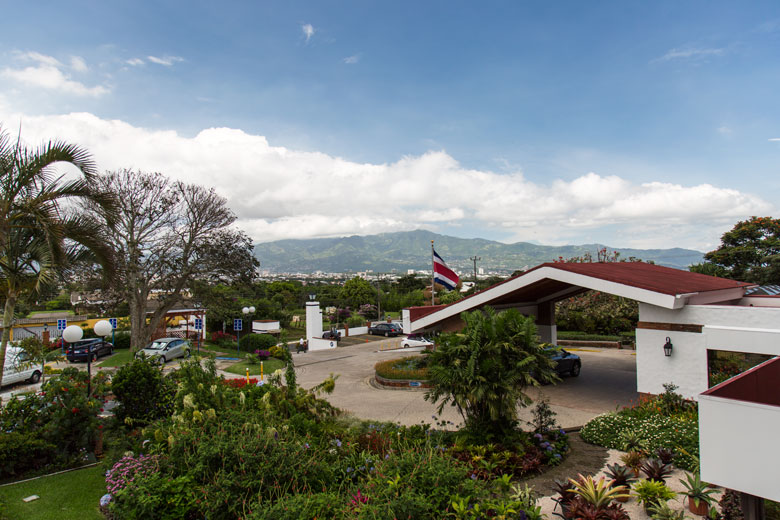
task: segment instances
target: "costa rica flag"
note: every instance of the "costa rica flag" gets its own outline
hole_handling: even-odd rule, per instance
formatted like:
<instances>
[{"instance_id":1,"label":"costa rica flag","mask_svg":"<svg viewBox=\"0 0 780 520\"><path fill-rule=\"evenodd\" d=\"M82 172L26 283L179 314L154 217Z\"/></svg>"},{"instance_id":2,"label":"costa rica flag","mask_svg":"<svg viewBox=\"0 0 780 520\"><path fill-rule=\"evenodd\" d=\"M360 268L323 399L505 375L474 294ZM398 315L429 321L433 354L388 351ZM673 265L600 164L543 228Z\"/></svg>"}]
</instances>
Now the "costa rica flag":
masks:
<instances>
[{"instance_id":1,"label":"costa rica flag","mask_svg":"<svg viewBox=\"0 0 780 520\"><path fill-rule=\"evenodd\" d=\"M444 260L433 250L433 261L434 281L450 290L454 290L459 282L459 276L447 266Z\"/></svg>"}]
</instances>

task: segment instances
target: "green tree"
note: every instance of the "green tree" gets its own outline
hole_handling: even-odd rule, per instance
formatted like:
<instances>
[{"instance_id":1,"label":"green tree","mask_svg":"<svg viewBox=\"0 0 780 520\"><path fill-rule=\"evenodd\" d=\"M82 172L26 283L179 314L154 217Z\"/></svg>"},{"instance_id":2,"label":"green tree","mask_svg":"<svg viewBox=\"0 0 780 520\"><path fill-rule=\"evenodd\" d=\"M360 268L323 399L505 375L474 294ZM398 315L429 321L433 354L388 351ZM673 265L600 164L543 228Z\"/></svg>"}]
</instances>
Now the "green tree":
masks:
<instances>
[{"instance_id":1,"label":"green tree","mask_svg":"<svg viewBox=\"0 0 780 520\"><path fill-rule=\"evenodd\" d=\"M716 249L705 254L706 263L722 268L721 273L731 279L761 284L780 284L780 219L753 216L748 220L739 222L729 231L723 234L721 238L721 245ZM695 272L702 272L699 266Z\"/></svg>"},{"instance_id":2,"label":"green tree","mask_svg":"<svg viewBox=\"0 0 780 520\"><path fill-rule=\"evenodd\" d=\"M62 357L59 349L50 350L38 336L29 336L21 341L19 345L27 354L30 362L34 365L40 364L41 368L41 381L45 382L45 363L47 362L60 360Z\"/></svg>"},{"instance_id":3,"label":"green tree","mask_svg":"<svg viewBox=\"0 0 780 520\"><path fill-rule=\"evenodd\" d=\"M354 309L358 308L360 305L376 301L377 294L376 290L369 282L362 278L356 276L345 283L339 294L339 296L343 303Z\"/></svg>"},{"instance_id":4,"label":"green tree","mask_svg":"<svg viewBox=\"0 0 780 520\"><path fill-rule=\"evenodd\" d=\"M537 386L542 382L558 381L553 369L554 365L537 341L537 330L532 317L526 317L513 308L497 313L489 306L483 311L465 312L460 315L466 325L460 334L443 334L429 358L429 378L433 388L424 395L426 400L439 403L437 412L441 413L445 405L455 406L463 418L467 429L473 433L483 434L488 441L512 435L516 428L518 406L527 406L532 401L525 391L529 386Z\"/></svg>"},{"instance_id":5,"label":"green tree","mask_svg":"<svg viewBox=\"0 0 780 520\"><path fill-rule=\"evenodd\" d=\"M107 191L93 189L96 168L89 154L77 146L53 140L35 149L29 149L18 140L11 142L8 135L0 129L0 282L5 299L3 319L4 326L0 351L0 378L13 322L16 305L20 298L50 288L56 279L67 267L90 256L110 270L112 266L112 252L103 236L105 220L94 220L76 211L84 204L89 203L101 208L103 217L110 220L114 214L114 199ZM53 164L64 161L75 166L81 174L77 179L68 180L54 174Z\"/></svg>"}]
</instances>

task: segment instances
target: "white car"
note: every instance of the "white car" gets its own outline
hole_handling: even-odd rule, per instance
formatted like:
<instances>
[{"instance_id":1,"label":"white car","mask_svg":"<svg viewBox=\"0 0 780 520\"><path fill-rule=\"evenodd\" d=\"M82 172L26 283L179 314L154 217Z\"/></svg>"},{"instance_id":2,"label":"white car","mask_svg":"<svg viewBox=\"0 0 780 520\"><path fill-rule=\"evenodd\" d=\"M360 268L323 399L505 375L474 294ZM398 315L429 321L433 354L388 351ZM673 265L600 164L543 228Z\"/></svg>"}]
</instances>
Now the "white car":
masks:
<instances>
[{"instance_id":1,"label":"white car","mask_svg":"<svg viewBox=\"0 0 780 520\"><path fill-rule=\"evenodd\" d=\"M37 383L41 377L41 373L40 366L33 366L29 359L28 354L18 347L9 346L7 348L5 362L0 386L26 381L32 383Z\"/></svg>"},{"instance_id":2,"label":"white car","mask_svg":"<svg viewBox=\"0 0 780 520\"><path fill-rule=\"evenodd\" d=\"M168 338L161 338L153 341L142 350L138 351L135 356L138 358L143 357L151 358L160 364L164 365L168 361L180 357L189 358L191 353L191 348L188 340L179 338L170 337Z\"/></svg>"},{"instance_id":3,"label":"white car","mask_svg":"<svg viewBox=\"0 0 780 520\"><path fill-rule=\"evenodd\" d=\"M428 348L433 347L434 343L426 338L420 334L409 334L402 342L403 348L418 347Z\"/></svg>"}]
</instances>

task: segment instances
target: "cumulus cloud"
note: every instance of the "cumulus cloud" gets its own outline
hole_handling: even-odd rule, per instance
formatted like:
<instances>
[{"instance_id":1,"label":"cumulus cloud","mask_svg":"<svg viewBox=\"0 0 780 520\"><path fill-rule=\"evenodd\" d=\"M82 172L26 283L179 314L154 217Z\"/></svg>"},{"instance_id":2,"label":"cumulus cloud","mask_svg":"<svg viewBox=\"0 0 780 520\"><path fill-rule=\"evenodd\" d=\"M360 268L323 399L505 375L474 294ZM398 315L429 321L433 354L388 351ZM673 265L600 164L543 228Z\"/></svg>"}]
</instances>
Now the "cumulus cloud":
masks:
<instances>
[{"instance_id":1,"label":"cumulus cloud","mask_svg":"<svg viewBox=\"0 0 780 520\"><path fill-rule=\"evenodd\" d=\"M610 229L612 245L706 248L737 220L753 214L771 214L774 208L758 196L708 184L690 185L652 181L638 184L618 176L589 172L571 180L560 179L545 183L533 182L520 171L505 173L466 168L445 151L433 151L381 164L355 162L317 152L295 150L270 144L265 137L230 128L208 128L189 138L172 131L148 130L117 120L105 120L84 112L55 116L24 117L24 138L32 143L55 137L81 144L94 154L102 169L132 168L161 172L180 180L216 187L239 217L238 224L257 241L376 233L424 228L441 230L458 226L502 232L510 241L533 240L548 244L579 242L599 230ZM13 128L20 116L4 115L0 108L0 118Z\"/></svg>"},{"instance_id":2,"label":"cumulus cloud","mask_svg":"<svg viewBox=\"0 0 780 520\"><path fill-rule=\"evenodd\" d=\"M144 65L145 63L144 59L138 58L133 58L125 61L126 64L133 66L137 66Z\"/></svg>"},{"instance_id":3,"label":"cumulus cloud","mask_svg":"<svg viewBox=\"0 0 780 520\"><path fill-rule=\"evenodd\" d=\"M21 68L6 67L0 71L0 75L8 80L28 86L58 91L79 96L97 97L108 93L110 89L101 85L89 87L82 83L73 79L64 71L65 67L60 61L53 57L34 52L16 53L17 61L31 61L35 64ZM82 58L73 56L69 67L78 72L82 72L87 70L86 64Z\"/></svg>"},{"instance_id":4,"label":"cumulus cloud","mask_svg":"<svg viewBox=\"0 0 780 520\"><path fill-rule=\"evenodd\" d=\"M162 57L153 56L151 55L146 58L151 62L160 65L169 67L175 64L175 63L184 61L184 58L177 56L171 56L167 55Z\"/></svg>"},{"instance_id":5,"label":"cumulus cloud","mask_svg":"<svg viewBox=\"0 0 780 520\"><path fill-rule=\"evenodd\" d=\"M303 33L306 42L308 43L316 32L315 29L312 24L308 23L301 25L301 29Z\"/></svg>"}]
</instances>

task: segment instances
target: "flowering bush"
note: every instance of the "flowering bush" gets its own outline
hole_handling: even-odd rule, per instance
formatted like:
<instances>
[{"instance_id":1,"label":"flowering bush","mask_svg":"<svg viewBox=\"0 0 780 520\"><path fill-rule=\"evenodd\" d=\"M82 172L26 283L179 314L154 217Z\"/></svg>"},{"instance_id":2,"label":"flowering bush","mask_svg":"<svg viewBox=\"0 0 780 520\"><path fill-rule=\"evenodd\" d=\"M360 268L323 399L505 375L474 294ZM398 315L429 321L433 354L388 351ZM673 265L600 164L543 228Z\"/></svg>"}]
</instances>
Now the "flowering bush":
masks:
<instances>
[{"instance_id":1,"label":"flowering bush","mask_svg":"<svg viewBox=\"0 0 780 520\"><path fill-rule=\"evenodd\" d=\"M216 343L222 345L229 343L235 343L236 339L235 335L230 334L219 331L211 332L211 342Z\"/></svg>"},{"instance_id":2,"label":"flowering bush","mask_svg":"<svg viewBox=\"0 0 780 520\"><path fill-rule=\"evenodd\" d=\"M375 365L376 374L386 379L401 379L428 380L427 358L424 356L410 356L381 362Z\"/></svg>"},{"instance_id":3,"label":"flowering bush","mask_svg":"<svg viewBox=\"0 0 780 520\"><path fill-rule=\"evenodd\" d=\"M114 464L112 468L106 472L105 478L107 491L109 494L114 495L119 491L126 487L137 478L149 475L159 470L159 457L154 455L142 455L136 457L131 455L122 458Z\"/></svg>"},{"instance_id":4,"label":"flowering bush","mask_svg":"<svg viewBox=\"0 0 780 520\"><path fill-rule=\"evenodd\" d=\"M248 384L246 378L235 378L231 379L223 380L223 384L232 388L240 389L247 385L253 386L257 384L258 380L257 378L249 378Z\"/></svg>"},{"instance_id":5,"label":"flowering bush","mask_svg":"<svg viewBox=\"0 0 780 520\"><path fill-rule=\"evenodd\" d=\"M254 354L257 356L260 361L264 361L271 357L271 354L269 350L255 350Z\"/></svg>"}]
</instances>

